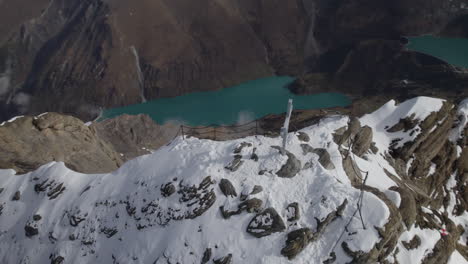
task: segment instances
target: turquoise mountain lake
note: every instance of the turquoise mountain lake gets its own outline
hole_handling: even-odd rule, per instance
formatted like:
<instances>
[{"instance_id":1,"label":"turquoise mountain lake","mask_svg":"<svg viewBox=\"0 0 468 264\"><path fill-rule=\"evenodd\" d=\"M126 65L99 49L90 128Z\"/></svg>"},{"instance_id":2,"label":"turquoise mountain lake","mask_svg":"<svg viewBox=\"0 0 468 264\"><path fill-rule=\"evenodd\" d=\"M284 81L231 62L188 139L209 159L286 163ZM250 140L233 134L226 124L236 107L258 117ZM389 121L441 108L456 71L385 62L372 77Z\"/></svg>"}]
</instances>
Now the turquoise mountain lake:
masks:
<instances>
[{"instance_id":1,"label":"turquoise mountain lake","mask_svg":"<svg viewBox=\"0 0 468 264\"><path fill-rule=\"evenodd\" d=\"M164 124L168 121L173 120L181 121L193 126L200 125L229 125L238 123L242 123L259 118L268 114L277 114L285 112L287 107L287 102L289 98L293 99L294 109L313 109L342 106L346 106L350 104L351 100L343 94L327 93L322 94L301 96L293 94L285 87L295 80L291 77L277 76L247 82L231 87L216 91L202 92L198 92L176 97L158 99L139 104L105 110L101 119L111 118L123 114L138 114L142 113L150 115L153 120L160 124Z\"/></svg>"},{"instance_id":2,"label":"turquoise mountain lake","mask_svg":"<svg viewBox=\"0 0 468 264\"><path fill-rule=\"evenodd\" d=\"M468 39L464 38L442 38L431 36L422 36L420 37L410 37L409 40L408 49L428 54L443 60L451 64L462 67L468 68Z\"/></svg>"}]
</instances>

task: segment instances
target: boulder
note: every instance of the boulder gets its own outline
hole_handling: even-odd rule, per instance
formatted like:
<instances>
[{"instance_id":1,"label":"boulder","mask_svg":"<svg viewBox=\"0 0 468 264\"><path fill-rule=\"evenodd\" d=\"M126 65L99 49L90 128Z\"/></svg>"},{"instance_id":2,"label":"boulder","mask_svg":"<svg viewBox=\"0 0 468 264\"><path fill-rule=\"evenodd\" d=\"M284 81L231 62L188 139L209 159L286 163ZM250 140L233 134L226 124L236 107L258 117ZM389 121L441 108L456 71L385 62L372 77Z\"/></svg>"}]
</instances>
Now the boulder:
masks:
<instances>
[{"instance_id":1,"label":"boulder","mask_svg":"<svg viewBox=\"0 0 468 264\"><path fill-rule=\"evenodd\" d=\"M20 200L21 196L21 192L20 191L16 191L12 198L12 201L16 201Z\"/></svg>"},{"instance_id":2,"label":"boulder","mask_svg":"<svg viewBox=\"0 0 468 264\"><path fill-rule=\"evenodd\" d=\"M232 254L228 254L228 255L222 258L214 260L213 261L214 264L232 264Z\"/></svg>"},{"instance_id":3,"label":"boulder","mask_svg":"<svg viewBox=\"0 0 468 264\"><path fill-rule=\"evenodd\" d=\"M286 227L281 217L274 208L266 208L263 212L258 214L252 219L248 225L247 230L248 233L258 238L270 235L276 232L280 232L284 231Z\"/></svg>"},{"instance_id":4,"label":"boulder","mask_svg":"<svg viewBox=\"0 0 468 264\"><path fill-rule=\"evenodd\" d=\"M292 222L299 220L300 216L299 204L296 202L289 204L286 209L287 215L287 221Z\"/></svg>"},{"instance_id":5,"label":"boulder","mask_svg":"<svg viewBox=\"0 0 468 264\"><path fill-rule=\"evenodd\" d=\"M298 132L297 136L299 140L304 142L308 142L310 141L310 137L308 136L309 135L303 132Z\"/></svg>"},{"instance_id":6,"label":"boulder","mask_svg":"<svg viewBox=\"0 0 468 264\"><path fill-rule=\"evenodd\" d=\"M202 261L201 259L201 264L204 264L208 263L211 258L212 254L212 249L210 248L206 248L206 249L203 254Z\"/></svg>"},{"instance_id":7,"label":"boulder","mask_svg":"<svg viewBox=\"0 0 468 264\"><path fill-rule=\"evenodd\" d=\"M164 185L162 185L160 190L163 197L168 197L172 195L172 194L176 192L176 188L172 183L168 183Z\"/></svg>"},{"instance_id":8,"label":"boulder","mask_svg":"<svg viewBox=\"0 0 468 264\"><path fill-rule=\"evenodd\" d=\"M288 151L286 151L286 154L288 158L286 162L276 174L280 177L285 178L291 178L295 176L296 176L296 174L300 172L301 168L302 168L300 160L297 159L296 156ZM278 146L272 146L272 148L277 149L279 152L282 149Z\"/></svg>"},{"instance_id":9,"label":"boulder","mask_svg":"<svg viewBox=\"0 0 468 264\"><path fill-rule=\"evenodd\" d=\"M251 143L246 142L242 142L235 148L233 153L236 154L240 154L244 148L249 147L253 146L252 145Z\"/></svg>"},{"instance_id":10,"label":"boulder","mask_svg":"<svg viewBox=\"0 0 468 264\"><path fill-rule=\"evenodd\" d=\"M232 184L229 180L225 179L221 179L219 186L223 194L227 197L231 196L232 197L237 197L237 193L234 186Z\"/></svg>"},{"instance_id":11,"label":"boulder","mask_svg":"<svg viewBox=\"0 0 468 264\"><path fill-rule=\"evenodd\" d=\"M302 229L295 230L287 234L286 246L281 250L281 254L286 257L290 260L294 259L299 253L303 251L306 246L308 245L310 240L313 235L313 232L308 228L300 228Z\"/></svg>"},{"instance_id":12,"label":"boulder","mask_svg":"<svg viewBox=\"0 0 468 264\"><path fill-rule=\"evenodd\" d=\"M235 155L234 158L225 168L230 171L233 172L237 171L241 165L242 165L244 161L242 161L242 156L240 155Z\"/></svg>"},{"instance_id":13,"label":"boulder","mask_svg":"<svg viewBox=\"0 0 468 264\"><path fill-rule=\"evenodd\" d=\"M27 224L24 229L25 229L25 233L26 237L30 238L34 236L38 235L39 231L38 233L38 228L35 226L28 224Z\"/></svg>"},{"instance_id":14,"label":"boulder","mask_svg":"<svg viewBox=\"0 0 468 264\"><path fill-rule=\"evenodd\" d=\"M315 149L309 145L307 144L301 144L301 146L304 155L311 153L317 154L319 157L319 163L326 169L331 170L336 168L331 160L331 157L327 150L322 148L319 148ZM303 169L305 169L310 168L308 167L313 165L311 164L310 163L308 166Z\"/></svg>"}]
</instances>

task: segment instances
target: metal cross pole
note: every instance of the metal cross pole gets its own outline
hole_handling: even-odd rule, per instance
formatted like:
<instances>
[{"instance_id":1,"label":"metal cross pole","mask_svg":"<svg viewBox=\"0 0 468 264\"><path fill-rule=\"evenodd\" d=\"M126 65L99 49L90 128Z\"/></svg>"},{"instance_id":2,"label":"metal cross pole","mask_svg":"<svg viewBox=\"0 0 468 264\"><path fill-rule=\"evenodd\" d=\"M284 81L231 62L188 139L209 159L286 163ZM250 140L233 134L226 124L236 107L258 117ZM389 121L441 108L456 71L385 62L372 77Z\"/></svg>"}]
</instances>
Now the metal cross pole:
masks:
<instances>
[{"instance_id":1,"label":"metal cross pole","mask_svg":"<svg viewBox=\"0 0 468 264\"><path fill-rule=\"evenodd\" d=\"M283 126L281 129L281 134L283 138L283 142L281 152L284 155L286 151L286 144L289 126L290 119L293 107L293 101L294 100L290 99L288 101L288 109L287 109L285 121Z\"/></svg>"}]
</instances>

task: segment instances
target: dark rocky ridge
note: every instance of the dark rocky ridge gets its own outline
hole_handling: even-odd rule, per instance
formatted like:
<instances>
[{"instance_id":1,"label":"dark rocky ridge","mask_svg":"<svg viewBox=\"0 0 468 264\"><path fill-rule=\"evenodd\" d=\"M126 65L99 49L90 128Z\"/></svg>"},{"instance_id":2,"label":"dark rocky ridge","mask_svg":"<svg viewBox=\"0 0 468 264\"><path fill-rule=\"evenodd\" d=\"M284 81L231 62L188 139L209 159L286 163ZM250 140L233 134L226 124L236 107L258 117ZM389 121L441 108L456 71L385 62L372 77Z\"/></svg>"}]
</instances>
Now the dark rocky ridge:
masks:
<instances>
[{"instance_id":1,"label":"dark rocky ridge","mask_svg":"<svg viewBox=\"0 0 468 264\"><path fill-rule=\"evenodd\" d=\"M195 91L218 89L245 81L275 74L299 75L304 72L335 73L354 50L372 56L374 50L386 49L388 42L378 42L374 45L367 45L372 40L398 40L401 36L443 32L451 36L464 36L463 30L447 31L452 24L462 25L468 11L460 7L464 0L444 1L403 0L393 1L350 0L344 1L301 0L293 1L225 1L221 0L196 2L184 0L133 1L71 0L31 1L2 0L0 7L0 121L18 114L36 114L46 111L68 112L87 120L96 115L100 107L120 106L160 97L175 96ZM363 71L350 72L356 79L372 77L374 63L364 62ZM348 85L341 90L348 94L362 94L357 85ZM387 83L385 92L396 88ZM384 61L384 70L394 69ZM323 86L320 90L329 91L329 86Z\"/></svg>"}]
</instances>

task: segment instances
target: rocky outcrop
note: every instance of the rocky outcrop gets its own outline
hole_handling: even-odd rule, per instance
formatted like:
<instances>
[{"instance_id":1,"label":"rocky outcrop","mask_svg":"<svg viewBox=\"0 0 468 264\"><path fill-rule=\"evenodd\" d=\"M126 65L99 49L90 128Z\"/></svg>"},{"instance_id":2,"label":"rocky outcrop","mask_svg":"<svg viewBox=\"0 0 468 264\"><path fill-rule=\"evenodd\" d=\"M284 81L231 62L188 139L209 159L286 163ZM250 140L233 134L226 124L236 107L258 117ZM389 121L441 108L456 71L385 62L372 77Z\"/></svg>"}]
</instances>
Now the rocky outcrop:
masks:
<instances>
[{"instance_id":1,"label":"rocky outcrop","mask_svg":"<svg viewBox=\"0 0 468 264\"><path fill-rule=\"evenodd\" d=\"M10 168L14 169L19 173L24 173L35 169L47 163L54 161L63 161L67 167L76 171L87 173L99 173L112 171L118 168L122 163L120 156L111 145L99 138L95 130L91 127L86 126L83 122L76 118L53 113L49 113L36 117L23 117L11 122L7 122L0 127L0 164L1 168Z\"/></svg>"},{"instance_id":2,"label":"rocky outcrop","mask_svg":"<svg viewBox=\"0 0 468 264\"><path fill-rule=\"evenodd\" d=\"M343 167L353 186L372 193L385 203L390 210L389 220L385 226L377 229L381 239L370 252L353 252L346 243L342 243L343 250L351 257L355 263L372 263L384 259L391 254L395 254L395 250L398 240L404 229L402 222L408 230L417 225L419 228L440 229L446 224L449 235L443 236L436 244L431 253L425 257L422 263L446 263L454 250L460 235L460 231L448 216L449 214L460 215L467 204L461 194L464 190L460 188L465 170L458 167L464 161L462 152L466 149L466 142L454 136L453 131L467 130L462 123L457 121L456 106L445 100L440 109L429 114L422 120L418 119L413 115L401 119L395 124L385 129L388 134L399 133L404 136L396 137L390 145L389 153L381 153L394 168L398 176L393 174L385 169L385 173L398 185L389 189L399 193L401 200L398 208L385 194L378 190L365 185L363 174L352 157L350 150L355 154L364 153L355 148L361 128L356 121L351 120L346 129L341 129L335 132L335 141L341 145L341 151L343 159ZM421 239L416 235L407 240L402 241L402 245L409 250L417 249L421 244ZM452 180L451 184L447 183Z\"/></svg>"}]
</instances>

